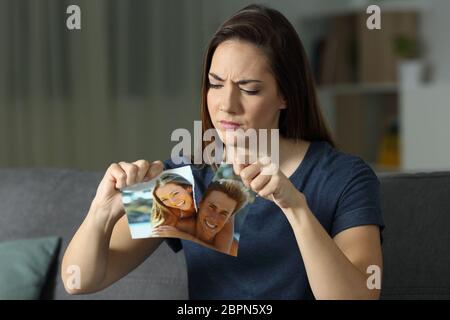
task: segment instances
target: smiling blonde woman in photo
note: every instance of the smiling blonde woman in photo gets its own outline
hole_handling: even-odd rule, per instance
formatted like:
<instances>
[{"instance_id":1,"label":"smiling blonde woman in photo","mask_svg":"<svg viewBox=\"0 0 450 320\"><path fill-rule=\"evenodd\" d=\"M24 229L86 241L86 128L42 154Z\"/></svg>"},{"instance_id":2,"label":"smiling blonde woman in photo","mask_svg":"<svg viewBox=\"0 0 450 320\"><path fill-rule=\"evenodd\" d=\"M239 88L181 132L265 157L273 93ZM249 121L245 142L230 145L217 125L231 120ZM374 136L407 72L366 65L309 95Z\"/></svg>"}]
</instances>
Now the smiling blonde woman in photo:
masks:
<instances>
[{"instance_id":1,"label":"smiling blonde woman in photo","mask_svg":"<svg viewBox=\"0 0 450 320\"><path fill-rule=\"evenodd\" d=\"M156 227L160 225L168 225L176 227L186 232L190 232L193 228L195 224L195 220L196 210L193 195L193 187L191 183L180 175L171 173L167 173L160 176L156 181L153 193L152 220L152 226Z\"/></svg>"},{"instance_id":2,"label":"smiling blonde woman in photo","mask_svg":"<svg viewBox=\"0 0 450 320\"><path fill-rule=\"evenodd\" d=\"M236 130L279 129L279 168L271 175L260 174L264 165L258 162L234 165L234 171L258 196L249 208L239 240L239 255L235 257L212 250L193 242L179 239L131 239L120 197L120 188L157 176L163 170L178 167L171 160L150 162L141 160L131 163L121 162L112 164L107 170L84 221L74 236L64 255L61 273L65 284L67 275L64 271L71 265L78 265L82 273L80 289L67 288L68 292L75 294L94 292L107 287L130 272L151 255L164 240L176 251L183 250L188 270L189 298L197 299L379 299L380 288L367 287L368 269L374 266L382 272L381 232L384 226L380 204L379 180L370 167L360 158L337 150L320 110L312 73L299 36L289 21L279 11L260 5L250 5L235 13L218 28L208 45L203 65L201 113L203 130L215 129L225 146L232 148L235 140L227 140L226 132ZM205 191L214 174L212 166L192 166L195 182L201 192Z\"/></svg>"}]
</instances>

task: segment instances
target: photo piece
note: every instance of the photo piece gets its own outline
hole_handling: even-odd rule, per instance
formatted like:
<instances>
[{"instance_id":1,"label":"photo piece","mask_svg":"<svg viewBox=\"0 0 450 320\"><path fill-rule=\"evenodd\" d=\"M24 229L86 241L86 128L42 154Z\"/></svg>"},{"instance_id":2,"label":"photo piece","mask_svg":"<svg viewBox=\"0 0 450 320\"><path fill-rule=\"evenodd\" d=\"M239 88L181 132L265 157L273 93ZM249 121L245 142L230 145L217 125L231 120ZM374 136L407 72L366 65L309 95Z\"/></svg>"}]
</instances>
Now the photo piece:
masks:
<instances>
[{"instance_id":1,"label":"photo piece","mask_svg":"<svg viewBox=\"0 0 450 320\"><path fill-rule=\"evenodd\" d=\"M196 237L204 243L206 243L216 250L233 256L237 256L241 231L248 212L249 204L253 202L255 198L255 193L245 186L240 177L234 174L232 165L222 163L218 169L202 197L199 207L197 220Z\"/></svg>"},{"instance_id":2,"label":"photo piece","mask_svg":"<svg viewBox=\"0 0 450 320\"><path fill-rule=\"evenodd\" d=\"M190 166L186 166L174 169L166 170L155 178L147 182L139 183L122 189L122 199L129 225L131 236L133 239L146 238L156 236L153 231L157 226L171 226L189 232L193 228L197 210L197 205L195 201L195 183Z\"/></svg>"},{"instance_id":3,"label":"photo piece","mask_svg":"<svg viewBox=\"0 0 450 320\"><path fill-rule=\"evenodd\" d=\"M255 193L245 186L239 176L234 174L232 165L222 164L217 170L211 182L207 187L198 204L196 203L194 178L190 166L186 166L164 171L153 180L127 187L122 190L122 197L131 233L133 239L153 237L178 238L191 241L206 247L228 255L237 256L240 237L249 205L255 198Z\"/></svg>"}]
</instances>

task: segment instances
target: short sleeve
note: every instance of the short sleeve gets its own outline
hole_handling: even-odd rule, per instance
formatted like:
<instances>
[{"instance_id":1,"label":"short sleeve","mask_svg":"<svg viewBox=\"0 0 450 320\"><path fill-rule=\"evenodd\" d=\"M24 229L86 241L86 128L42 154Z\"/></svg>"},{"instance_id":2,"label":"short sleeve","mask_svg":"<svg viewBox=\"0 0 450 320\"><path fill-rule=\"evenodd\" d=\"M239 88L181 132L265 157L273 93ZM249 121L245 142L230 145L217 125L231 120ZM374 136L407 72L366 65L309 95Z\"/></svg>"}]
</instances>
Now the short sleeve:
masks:
<instances>
[{"instance_id":1,"label":"short sleeve","mask_svg":"<svg viewBox=\"0 0 450 320\"><path fill-rule=\"evenodd\" d=\"M358 158L353 165L347 182L340 196L334 217L331 230L331 236L333 237L342 231L353 227L365 225L378 225L380 228L380 234L384 227L384 223L381 210L380 195L380 183L376 175L370 167L362 159Z\"/></svg>"},{"instance_id":2,"label":"short sleeve","mask_svg":"<svg viewBox=\"0 0 450 320\"><path fill-rule=\"evenodd\" d=\"M176 253L183 249L183 246L181 240L177 238L166 238L165 240L168 246Z\"/></svg>"}]
</instances>

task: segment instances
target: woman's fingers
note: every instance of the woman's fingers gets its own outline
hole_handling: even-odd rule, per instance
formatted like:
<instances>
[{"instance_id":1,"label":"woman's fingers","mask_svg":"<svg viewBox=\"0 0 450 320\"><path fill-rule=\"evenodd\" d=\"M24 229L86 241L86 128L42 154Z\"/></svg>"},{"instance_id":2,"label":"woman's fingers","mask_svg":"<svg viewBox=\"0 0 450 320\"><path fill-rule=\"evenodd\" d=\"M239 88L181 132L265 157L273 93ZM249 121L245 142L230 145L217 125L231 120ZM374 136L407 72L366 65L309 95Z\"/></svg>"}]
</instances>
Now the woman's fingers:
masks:
<instances>
[{"instance_id":1,"label":"woman's fingers","mask_svg":"<svg viewBox=\"0 0 450 320\"><path fill-rule=\"evenodd\" d=\"M132 163L138 167L138 170L136 178L136 182L140 182L143 181L150 167L150 163L146 160L138 160Z\"/></svg>"},{"instance_id":2,"label":"woman's fingers","mask_svg":"<svg viewBox=\"0 0 450 320\"><path fill-rule=\"evenodd\" d=\"M240 171L240 176L244 184L249 188L252 181L261 171L261 167L259 163L256 162L244 168Z\"/></svg>"},{"instance_id":3,"label":"woman's fingers","mask_svg":"<svg viewBox=\"0 0 450 320\"><path fill-rule=\"evenodd\" d=\"M164 169L164 165L163 162L159 161L155 161L150 164L148 169L147 172L144 177L144 181L147 181L152 179L159 175Z\"/></svg>"},{"instance_id":4,"label":"woman's fingers","mask_svg":"<svg viewBox=\"0 0 450 320\"><path fill-rule=\"evenodd\" d=\"M177 231L179 230L174 227L170 226L166 226L162 225L164 226L160 226L153 228L152 232L152 236L161 237L172 237L176 236Z\"/></svg>"},{"instance_id":5,"label":"woman's fingers","mask_svg":"<svg viewBox=\"0 0 450 320\"><path fill-rule=\"evenodd\" d=\"M108 168L109 173L115 182L115 188L118 189L122 188L126 186L126 174L125 172L119 164L115 163L114 163Z\"/></svg>"},{"instance_id":6,"label":"woman's fingers","mask_svg":"<svg viewBox=\"0 0 450 320\"><path fill-rule=\"evenodd\" d=\"M260 174L257 176L251 181L250 186L252 190L259 194L260 191L268 184L271 179L271 176L267 175Z\"/></svg>"},{"instance_id":7,"label":"woman's fingers","mask_svg":"<svg viewBox=\"0 0 450 320\"><path fill-rule=\"evenodd\" d=\"M240 175L245 185L249 187L251 182L259 175L266 175L268 176L277 174L277 166L271 162L270 157L261 157L255 162L249 165L233 164L233 167L236 174Z\"/></svg>"},{"instance_id":8,"label":"woman's fingers","mask_svg":"<svg viewBox=\"0 0 450 320\"><path fill-rule=\"evenodd\" d=\"M278 186L279 182L278 167L271 163L270 158L266 157L261 157L258 161L241 169L239 174L244 184L249 187L254 191L260 196L266 198L272 194L277 191Z\"/></svg>"},{"instance_id":9,"label":"woman's fingers","mask_svg":"<svg viewBox=\"0 0 450 320\"><path fill-rule=\"evenodd\" d=\"M163 162L159 161L155 161L150 163L146 160L137 160L136 162L130 163L122 161L123 162L115 163L111 164L108 170L110 174L111 178L110 179L115 182L115 188L119 189L144 181L148 181L152 179L161 173L164 168Z\"/></svg>"},{"instance_id":10,"label":"woman's fingers","mask_svg":"<svg viewBox=\"0 0 450 320\"><path fill-rule=\"evenodd\" d=\"M132 163L123 162L119 162L119 164L125 172L126 174L126 184L129 186L134 184L137 182L136 180L139 169L138 166Z\"/></svg>"},{"instance_id":11,"label":"woman's fingers","mask_svg":"<svg viewBox=\"0 0 450 320\"><path fill-rule=\"evenodd\" d=\"M279 179L278 175L274 175L270 176L266 176L269 177L269 181L258 191L258 195L262 197L267 198L271 195L275 196L275 193L277 193L279 185Z\"/></svg>"},{"instance_id":12,"label":"woman's fingers","mask_svg":"<svg viewBox=\"0 0 450 320\"><path fill-rule=\"evenodd\" d=\"M236 175L240 175L241 171L246 167L249 165L242 164L236 163L238 162L233 162L233 169Z\"/></svg>"},{"instance_id":13,"label":"woman's fingers","mask_svg":"<svg viewBox=\"0 0 450 320\"><path fill-rule=\"evenodd\" d=\"M159 232L168 231L175 231L179 230L175 227L167 225L163 225L156 227L152 230L155 230Z\"/></svg>"},{"instance_id":14,"label":"woman's fingers","mask_svg":"<svg viewBox=\"0 0 450 320\"><path fill-rule=\"evenodd\" d=\"M153 231L152 229L151 236L156 237L166 237L166 235L164 231L156 230L154 229Z\"/></svg>"}]
</instances>

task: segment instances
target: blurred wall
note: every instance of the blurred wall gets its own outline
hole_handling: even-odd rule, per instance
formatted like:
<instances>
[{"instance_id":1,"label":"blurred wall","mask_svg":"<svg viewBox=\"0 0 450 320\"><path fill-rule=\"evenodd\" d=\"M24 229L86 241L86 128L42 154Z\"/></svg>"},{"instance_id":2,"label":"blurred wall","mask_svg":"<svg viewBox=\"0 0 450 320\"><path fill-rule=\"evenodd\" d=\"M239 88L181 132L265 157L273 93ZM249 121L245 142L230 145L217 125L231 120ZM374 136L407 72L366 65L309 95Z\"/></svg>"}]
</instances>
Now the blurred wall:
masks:
<instances>
[{"instance_id":1,"label":"blurred wall","mask_svg":"<svg viewBox=\"0 0 450 320\"><path fill-rule=\"evenodd\" d=\"M425 46L425 55L432 68L432 80L436 82L450 82L450 36L449 38L450 22L449 16L450 12L450 1L446 0L429 0L428 5L423 13L423 25L422 34Z\"/></svg>"},{"instance_id":2,"label":"blurred wall","mask_svg":"<svg viewBox=\"0 0 450 320\"><path fill-rule=\"evenodd\" d=\"M202 57L209 39L222 21L247 4L256 2L268 4L284 13L297 29L302 40L309 37L301 28L301 19L306 16L341 10L349 6L365 4L374 1L296 0L258 1L230 0L225 1L207 0L94 0L0 0L0 167L42 166L49 167L67 167L102 170L110 163L122 160L131 161L139 158L154 159L167 159L175 142L170 142L170 134L176 128L192 129L193 121L199 119L199 88ZM450 27L447 15L450 10L450 2L445 0L416 0L426 8L423 21L423 34L427 50L427 58L434 65L436 81L450 80L450 41L445 40ZM82 10L82 31L68 31L65 26L66 9L69 4L79 4ZM377 2L409 3L409 1L376 1ZM325 110L327 116L334 110Z\"/></svg>"},{"instance_id":3,"label":"blurred wall","mask_svg":"<svg viewBox=\"0 0 450 320\"><path fill-rule=\"evenodd\" d=\"M86 1L34 0L0 0L0 166L26 166L71 167L87 169L102 169L112 162L123 160L132 161L140 158L155 159L167 158L170 153L170 132L179 127L191 128L193 120L198 118L200 69L203 49L207 32L204 28L204 12L186 1L139 0L131 1L106 0ZM82 11L82 30L69 31L66 27L66 9L69 4L79 4Z\"/></svg>"}]
</instances>

